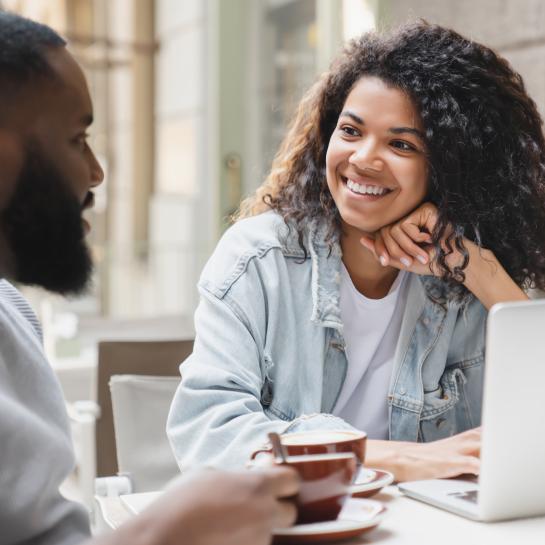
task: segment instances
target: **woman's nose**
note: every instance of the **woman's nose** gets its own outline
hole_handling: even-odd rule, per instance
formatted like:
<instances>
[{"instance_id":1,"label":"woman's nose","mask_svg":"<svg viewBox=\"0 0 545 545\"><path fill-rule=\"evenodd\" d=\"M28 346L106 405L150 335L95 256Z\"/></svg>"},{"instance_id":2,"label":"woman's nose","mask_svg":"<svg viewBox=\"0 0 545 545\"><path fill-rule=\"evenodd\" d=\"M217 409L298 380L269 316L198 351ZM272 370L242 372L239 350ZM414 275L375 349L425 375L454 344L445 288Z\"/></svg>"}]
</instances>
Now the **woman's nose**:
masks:
<instances>
[{"instance_id":1,"label":"woman's nose","mask_svg":"<svg viewBox=\"0 0 545 545\"><path fill-rule=\"evenodd\" d=\"M371 138L360 144L349 157L349 162L360 170L371 169L379 172L383 169L384 163L376 144Z\"/></svg>"}]
</instances>

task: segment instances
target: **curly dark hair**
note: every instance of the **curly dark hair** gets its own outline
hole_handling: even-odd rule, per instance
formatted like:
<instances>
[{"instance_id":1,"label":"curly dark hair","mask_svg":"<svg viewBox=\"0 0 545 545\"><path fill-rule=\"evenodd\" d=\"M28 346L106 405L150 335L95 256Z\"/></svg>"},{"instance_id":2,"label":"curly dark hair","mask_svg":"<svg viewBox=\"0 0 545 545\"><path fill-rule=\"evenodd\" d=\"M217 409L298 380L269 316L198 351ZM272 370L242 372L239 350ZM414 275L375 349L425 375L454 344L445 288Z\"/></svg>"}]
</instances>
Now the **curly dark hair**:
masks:
<instances>
[{"instance_id":1,"label":"curly dark hair","mask_svg":"<svg viewBox=\"0 0 545 545\"><path fill-rule=\"evenodd\" d=\"M301 247L309 222L318 219L328 222L330 244L340 231L340 217L326 182L325 161L328 144L347 96L357 81L364 76L374 76L408 94L420 115L424 129L429 173L429 193L427 200L438 207L438 221L432 235L436 252L435 263L442 272L442 279L461 294L468 255L463 243L465 237L492 251L518 286L545 288L545 143L542 131L542 121L534 102L527 94L521 76L510 67L507 61L490 49L463 37L452 30L420 20L400 27L388 33L368 33L348 43L343 53L303 98L291 127L275 159L269 176L255 194L242 203L238 218L251 215L273 208L297 230ZM451 271L444 260L454 246L465 256L464 264ZM446 249L439 244L450 225L452 229Z\"/></svg>"},{"instance_id":2,"label":"curly dark hair","mask_svg":"<svg viewBox=\"0 0 545 545\"><path fill-rule=\"evenodd\" d=\"M47 49L55 47L62 47L66 46L66 41L50 27L0 9L0 79L2 83L0 90L0 99L4 102L10 98L18 98L22 86L29 84L33 78L48 78L55 79L56 75L46 58Z\"/></svg>"}]
</instances>

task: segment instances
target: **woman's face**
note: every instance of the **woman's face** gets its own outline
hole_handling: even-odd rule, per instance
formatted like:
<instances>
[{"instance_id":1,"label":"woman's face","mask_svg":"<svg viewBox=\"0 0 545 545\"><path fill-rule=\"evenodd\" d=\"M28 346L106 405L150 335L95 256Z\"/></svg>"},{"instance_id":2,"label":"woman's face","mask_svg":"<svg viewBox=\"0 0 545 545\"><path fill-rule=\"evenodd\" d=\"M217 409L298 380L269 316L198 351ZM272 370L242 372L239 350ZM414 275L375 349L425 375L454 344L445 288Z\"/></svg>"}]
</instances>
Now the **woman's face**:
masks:
<instances>
[{"instance_id":1,"label":"woman's face","mask_svg":"<svg viewBox=\"0 0 545 545\"><path fill-rule=\"evenodd\" d=\"M427 163L420 119L410 99L400 90L387 85L377 77L363 77L357 82L348 96L330 140L326 157L326 172L328 186L345 225L366 233L373 233L385 226L402 218L423 202L427 192Z\"/></svg>"}]
</instances>

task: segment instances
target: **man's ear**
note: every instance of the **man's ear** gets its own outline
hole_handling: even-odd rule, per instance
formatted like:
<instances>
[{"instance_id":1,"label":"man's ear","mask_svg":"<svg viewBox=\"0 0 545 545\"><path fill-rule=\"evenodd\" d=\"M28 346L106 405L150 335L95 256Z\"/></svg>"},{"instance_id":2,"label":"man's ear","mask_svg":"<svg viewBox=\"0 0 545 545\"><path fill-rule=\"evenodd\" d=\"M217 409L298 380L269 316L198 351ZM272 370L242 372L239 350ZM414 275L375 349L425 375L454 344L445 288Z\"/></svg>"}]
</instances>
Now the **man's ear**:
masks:
<instances>
[{"instance_id":1,"label":"man's ear","mask_svg":"<svg viewBox=\"0 0 545 545\"><path fill-rule=\"evenodd\" d=\"M22 138L15 131L0 127L0 211L5 209L10 200L15 188L16 181L23 165L24 155Z\"/></svg>"}]
</instances>

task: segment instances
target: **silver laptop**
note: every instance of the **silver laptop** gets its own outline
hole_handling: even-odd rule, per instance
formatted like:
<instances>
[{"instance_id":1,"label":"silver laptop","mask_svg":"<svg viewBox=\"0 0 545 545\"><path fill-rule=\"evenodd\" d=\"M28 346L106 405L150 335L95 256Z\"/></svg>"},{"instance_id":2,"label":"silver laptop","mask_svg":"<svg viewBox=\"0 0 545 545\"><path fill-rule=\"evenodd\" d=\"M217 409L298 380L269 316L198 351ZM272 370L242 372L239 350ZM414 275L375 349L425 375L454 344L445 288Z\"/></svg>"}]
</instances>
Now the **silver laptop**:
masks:
<instances>
[{"instance_id":1,"label":"silver laptop","mask_svg":"<svg viewBox=\"0 0 545 545\"><path fill-rule=\"evenodd\" d=\"M486 338L486 361L482 422L481 474L478 479L446 479L408 482L398 485L401 491L411 497L475 520L489 521L545 515L545 299L525 302L504 303L493 306L488 317Z\"/></svg>"}]
</instances>

